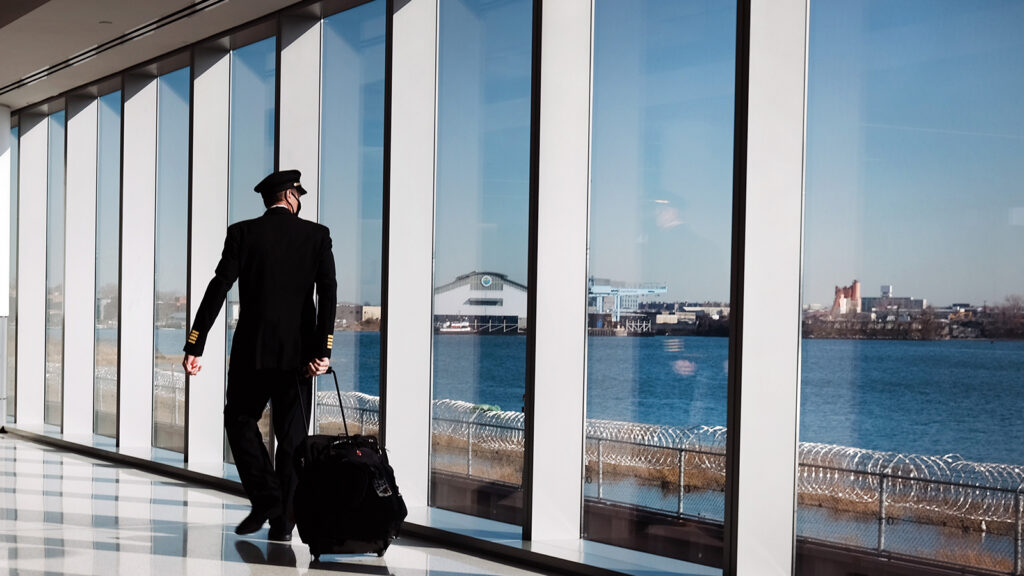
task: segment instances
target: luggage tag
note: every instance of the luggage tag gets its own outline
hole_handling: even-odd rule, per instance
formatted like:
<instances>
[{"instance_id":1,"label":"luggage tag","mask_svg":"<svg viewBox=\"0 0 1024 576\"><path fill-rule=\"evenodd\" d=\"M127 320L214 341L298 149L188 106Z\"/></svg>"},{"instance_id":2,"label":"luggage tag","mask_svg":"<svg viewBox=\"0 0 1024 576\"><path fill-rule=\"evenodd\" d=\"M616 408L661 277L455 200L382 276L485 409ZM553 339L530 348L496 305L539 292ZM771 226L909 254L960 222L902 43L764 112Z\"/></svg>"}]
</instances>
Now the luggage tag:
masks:
<instances>
[{"instance_id":1,"label":"luggage tag","mask_svg":"<svg viewBox=\"0 0 1024 576\"><path fill-rule=\"evenodd\" d=\"M382 478L378 476L373 481L374 488L376 492L379 497L384 497L391 496L393 493L390 487L387 482L386 478Z\"/></svg>"}]
</instances>

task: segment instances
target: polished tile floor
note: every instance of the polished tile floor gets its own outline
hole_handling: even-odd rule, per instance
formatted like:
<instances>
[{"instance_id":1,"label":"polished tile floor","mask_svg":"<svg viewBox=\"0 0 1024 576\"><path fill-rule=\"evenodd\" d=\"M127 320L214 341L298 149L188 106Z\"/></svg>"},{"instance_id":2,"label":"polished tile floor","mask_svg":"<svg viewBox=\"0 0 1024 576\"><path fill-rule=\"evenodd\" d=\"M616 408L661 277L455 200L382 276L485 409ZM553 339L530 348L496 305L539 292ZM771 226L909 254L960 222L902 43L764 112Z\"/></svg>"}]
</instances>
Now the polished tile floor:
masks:
<instances>
[{"instance_id":1,"label":"polished tile floor","mask_svg":"<svg viewBox=\"0 0 1024 576\"><path fill-rule=\"evenodd\" d=\"M292 545L268 542L265 529L247 537L236 536L232 529L248 512L248 503L241 498L159 477L121 466L105 463L4 435L0 437L0 573L23 575L120 574L137 576L182 574L253 575L320 574L473 576L494 574L523 575L532 573L438 547L406 537L395 542L383 558L370 555L325 556L315 563L296 533Z\"/></svg>"}]
</instances>

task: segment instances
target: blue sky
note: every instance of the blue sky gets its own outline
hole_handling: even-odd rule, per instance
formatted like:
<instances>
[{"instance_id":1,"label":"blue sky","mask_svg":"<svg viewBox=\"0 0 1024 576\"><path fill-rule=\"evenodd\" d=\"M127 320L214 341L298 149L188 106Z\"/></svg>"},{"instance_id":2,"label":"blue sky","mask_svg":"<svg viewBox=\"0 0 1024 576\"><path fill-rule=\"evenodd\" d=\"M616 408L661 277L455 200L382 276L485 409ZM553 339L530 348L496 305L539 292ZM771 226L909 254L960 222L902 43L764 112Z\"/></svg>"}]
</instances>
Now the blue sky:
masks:
<instances>
[{"instance_id":1,"label":"blue sky","mask_svg":"<svg viewBox=\"0 0 1024 576\"><path fill-rule=\"evenodd\" d=\"M47 239L46 266L46 289L62 286L64 277L64 218L65 174L64 151L66 120L64 111L60 111L48 116L48 156L46 234Z\"/></svg>"},{"instance_id":2,"label":"blue sky","mask_svg":"<svg viewBox=\"0 0 1024 576\"><path fill-rule=\"evenodd\" d=\"M156 232L155 287L157 292L164 292L184 296L187 288L187 245L189 122L189 68L185 68L163 75L158 79L156 209Z\"/></svg>"},{"instance_id":3,"label":"blue sky","mask_svg":"<svg viewBox=\"0 0 1024 576\"><path fill-rule=\"evenodd\" d=\"M846 2L821 0L812 3L807 134L808 138L805 231L805 303L831 303L834 285L861 279L863 295L877 296L880 284L893 284L897 295L927 298L932 304L1000 302L1009 294L1024 294L1024 184L1024 109L1019 102L1024 89L1024 37L1019 33L1024 19L1024 2L923 0Z\"/></svg>"},{"instance_id":4,"label":"blue sky","mask_svg":"<svg viewBox=\"0 0 1024 576\"><path fill-rule=\"evenodd\" d=\"M905 0L901 2L817 0L812 4L808 97L804 283L806 303L830 303L833 286L860 279L864 295L875 295L880 284L894 284L896 293L944 304L959 301L998 303L1009 294L1024 294L1024 268L1019 248L1024 244L1024 108L1017 102L1024 89L1023 3L1011 1ZM595 17L590 273L627 282L666 282L669 300L727 300L729 289L736 5L713 0L598 0ZM494 270L526 282L528 223L531 3L523 0L484 5L466 0L441 2L439 72L435 275L438 285L471 270ZM383 114L383 2L375 2L327 18L324 30L321 220L334 230L340 301L379 303ZM273 38L236 50L233 58L230 221L257 216L263 209L251 187L273 167ZM158 290L184 289L188 69L161 77L158 188ZM114 118L118 94L105 97L100 117ZM111 267L100 260L101 277ZM54 134L63 129L54 116Z\"/></svg>"},{"instance_id":5,"label":"blue sky","mask_svg":"<svg viewBox=\"0 0 1024 576\"><path fill-rule=\"evenodd\" d=\"M323 39L321 130L320 221L331 229L338 280L338 299L340 303L380 305L381 251L383 180L385 4L379 0L331 16L324 20Z\"/></svg>"},{"instance_id":6,"label":"blue sky","mask_svg":"<svg viewBox=\"0 0 1024 576\"><path fill-rule=\"evenodd\" d=\"M735 7L729 3L661 1L650 2L604 1L597 2L595 32L591 232L591 274L628 282L667 282L671 298L726 300L729 290ZM479 2L452 0L440 4L440 33L435 232L435 284L442 284L471 269L504 272L515 280L526 283L529 195L529 146L531 46L531 4L523 0L482 7Z\"/></svg>"},{"instance_id":7,"label":"blue sky","mask_svg":"<svg viewBox=\"0 0 1024 576\"><path fill-rule=\"evenodd\" d=\"M516 281L526 283L529 213L529 148L532 9L528 0L515 0L482 6L480 1L448 0L439 4L439 33L435 223L435 286L447 283L460 275L477 269L505 273Z\"/></svg>"},{"instance_id":8,"label":"blue sky","mask_svg":"<svg viewBox=\"0 0 1024 576\"><path fill-rule=\"evenodd\" d=\"M876 295L880 284L893 284L897 294L925 298L934 304L1000 302L1007 294L1024 293L1024 263L1018 253L1024 241L1024 162L1024 109L1016 100L1024 91L1024 44L1018 31L1024 16L1024 4L1017 2L944 0L847 2L820 0L812 4L810 53L804 282L806 303L830 303L834 286L860 279L864 295ZM667 282L669 299L727 300L729 290L736 5L708 0L699 2L602 0L596 3L591 202L591 274L627 282ZM473 269L497 270L525 279L528 199L529 6L515 1L483 10L468 2L453 0L441 4L435 272L438 284Z\"/></svg>"},{"instance_id":9,"label":"blue sky","mask_svg":"<svg viewBox=\"0 0 1024 576\"><path fill-rule=\"evenodd\" d=\"M96 286L100 288L110 285L116 286L118 278L119 235L121 140L121 91L117 91L99 98L98 127L97 220L97 271Z\"/></svg>"},{"instance_id":10,"label":"blue sky","mask_svg":"<svg viewBox=\"0 0 1024 576\"><path fill-rule=\"evenodd\" d=\"M664 299L697 301L729 299L730 261L736 3L712 0L700 2L600 0L595 8L590 227L590 275L631 283L662 282L669 287Z\"/></svg>"}]
</instances>

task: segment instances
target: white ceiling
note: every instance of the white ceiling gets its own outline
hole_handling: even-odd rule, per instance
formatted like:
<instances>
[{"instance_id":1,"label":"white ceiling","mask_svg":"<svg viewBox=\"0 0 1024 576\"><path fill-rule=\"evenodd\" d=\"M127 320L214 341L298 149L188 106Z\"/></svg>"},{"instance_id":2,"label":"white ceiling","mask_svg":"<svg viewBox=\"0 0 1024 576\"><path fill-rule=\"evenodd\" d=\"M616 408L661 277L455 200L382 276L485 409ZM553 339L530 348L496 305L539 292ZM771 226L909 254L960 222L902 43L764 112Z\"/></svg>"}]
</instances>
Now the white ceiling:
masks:
<instances>
[{"instance_id":1,"label":"white ceiling","mask_svg":"<svg viewBox=\"0 0 1024 576\"><path fill-rule=\"evenodd\" d=\"M198 2L198 0L0 0L0 92L13 83L116 38L126 33ZM0 94L0 104L13 110L43 101L69 90L102 78L295 3L297 0L225 0L209 8L67 68L55 72L28 85Z\"/></svg>"}]
</instances>

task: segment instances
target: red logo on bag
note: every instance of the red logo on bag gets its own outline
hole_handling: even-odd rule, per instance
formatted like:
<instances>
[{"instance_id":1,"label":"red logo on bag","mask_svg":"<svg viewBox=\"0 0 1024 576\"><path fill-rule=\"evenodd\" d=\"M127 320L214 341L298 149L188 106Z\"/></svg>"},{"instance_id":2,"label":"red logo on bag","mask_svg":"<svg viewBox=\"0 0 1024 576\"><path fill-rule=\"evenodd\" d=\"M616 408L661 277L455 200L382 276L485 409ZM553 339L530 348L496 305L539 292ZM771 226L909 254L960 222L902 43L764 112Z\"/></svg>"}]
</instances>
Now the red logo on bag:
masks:
<instances>
[{"instance_id":1,"label":"red logo on bag","mask_svg":"<svg viewBox=\"0 0 1024 576\"><path fill-rule=\"evenodd\" d=\"M359 450L357 450L356 454L359 456L363 455L361 454L363 453Z\"/></svg>"}]
</instances>

